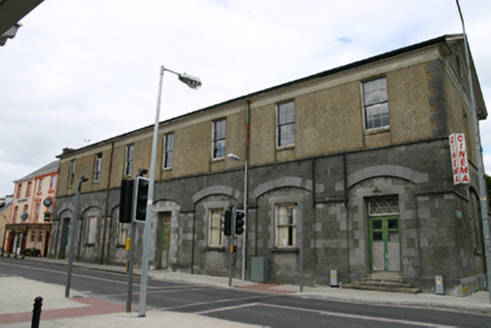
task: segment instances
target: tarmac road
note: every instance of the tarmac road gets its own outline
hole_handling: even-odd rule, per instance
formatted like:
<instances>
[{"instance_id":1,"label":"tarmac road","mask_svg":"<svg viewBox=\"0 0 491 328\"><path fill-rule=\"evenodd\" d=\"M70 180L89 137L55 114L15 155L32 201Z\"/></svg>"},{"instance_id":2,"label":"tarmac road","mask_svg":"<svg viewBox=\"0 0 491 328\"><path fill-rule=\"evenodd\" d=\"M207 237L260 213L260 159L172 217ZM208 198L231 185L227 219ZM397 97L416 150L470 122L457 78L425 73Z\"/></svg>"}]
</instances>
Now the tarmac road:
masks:
<instances>
[{"instance_id":1,"label":"tarmac road","mask_svg":"<svg viewBox=\"0 0 491 328\"><path fill-rule=\"evenodd\" d=\"M161 279L149 279L147 298L148 314L167 314L171 313L179 318L192 317L194 324L217 318L219 323L249 324L265 326L291 327L306 326L339 327L377 327L381 325L395 327L484 327L491 326L491 316L485 314L467 313L455 309L443 310L429 307L425 309L402 306L394 302L382 302L382 297L387 297L387 293L355 292L359 295L369 295L375 300L381 300L378 304L359 301L362 299L349 297L353 291L343 290L332 291L341 294L345 292L345 299L332 299L326 298L331 291L318 288L301 295L295 291L299 287L258 285L249 282L235 281L234 288L227 287L228 279L212 277L162 272L152 272L152 276ZM126 303L126 276L120 273L102 271L78 267L85 265L77 263L72 276L72 285L73 295L116 304L122 312ZM0 258L0 287L6 277L23 277L32 281L54 284L63 290L66 282L66 265L54 265L48 260L31 261ZM138 306L139 277L135 277L133 308ZM485 312L491 310L488 303L477 307ZM434 295L422 295L423 299L431 299ZM408 296L399 294L401 300ZM464 304L466 299L460 298ZM391 299L396 299L391 293ZM103 266L105 270L111 268Z\"/></svg>"}]
</instances>

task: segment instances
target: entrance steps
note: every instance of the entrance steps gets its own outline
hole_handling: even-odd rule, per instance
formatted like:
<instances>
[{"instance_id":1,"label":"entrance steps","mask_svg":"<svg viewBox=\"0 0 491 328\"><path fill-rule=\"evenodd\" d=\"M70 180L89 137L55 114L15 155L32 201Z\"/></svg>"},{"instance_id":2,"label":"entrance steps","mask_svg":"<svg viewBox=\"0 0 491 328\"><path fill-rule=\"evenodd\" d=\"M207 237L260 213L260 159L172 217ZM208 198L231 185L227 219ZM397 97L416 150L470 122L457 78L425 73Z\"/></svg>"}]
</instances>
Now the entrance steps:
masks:
<instances>
[{"instance_id":1,"label":"entrance steps","mask_svg":"<svg viewBox=\"0 0 491 328\"><path fill-rule=\"evenodd\" d=\"M361 279L361 281L351 283L343 286L343 288L350 289L370 290L374 291L391 292L404 293L417 294L422 292L421 290L408 283L405 283L402 277L402 273L398 272L377 271L370 274L366 277Z\"/></svg>"}]
</instances>

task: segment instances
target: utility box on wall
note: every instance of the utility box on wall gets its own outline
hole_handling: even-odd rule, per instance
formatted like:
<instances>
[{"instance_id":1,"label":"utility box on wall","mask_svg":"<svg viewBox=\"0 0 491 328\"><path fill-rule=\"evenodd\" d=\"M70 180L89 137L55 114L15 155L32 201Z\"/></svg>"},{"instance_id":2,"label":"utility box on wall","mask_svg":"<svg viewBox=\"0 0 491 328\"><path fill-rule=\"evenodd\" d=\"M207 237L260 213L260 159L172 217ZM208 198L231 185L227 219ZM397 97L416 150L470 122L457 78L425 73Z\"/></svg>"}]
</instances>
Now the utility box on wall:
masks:
<instances>
[{"instance_id":1,"label":"utility box on wall","mask_svg":"<svg viewBox=\"0 0 491 328\"><path fill-rule=\"evenodd\" d=\"M263 283L267 283L269 280L269 259L262 257L254 257L250 260L252 260L251 265L251 281L254 282Z\"/></svg>"},{"instance_id":2,"label":"utility box on wall","mask_svg":"<svg viewBox=\"0 0 491 328\"><path fill-rule=\"evenodd\" d=\"M435 293L439 295L445 295L444 288L443 276L435 276Z\"/></svg>"},{"instance_id":3,"label":"utility box on wall","mask_svg":"<svg viewBox=\"0 0 491 328\"><path fill-rule=\"evenodd\" d=\"M336 270L331 270L330 273L330 286L333 287L339 287L338 280L338 271Z\"/></svg>"}]
</instances>

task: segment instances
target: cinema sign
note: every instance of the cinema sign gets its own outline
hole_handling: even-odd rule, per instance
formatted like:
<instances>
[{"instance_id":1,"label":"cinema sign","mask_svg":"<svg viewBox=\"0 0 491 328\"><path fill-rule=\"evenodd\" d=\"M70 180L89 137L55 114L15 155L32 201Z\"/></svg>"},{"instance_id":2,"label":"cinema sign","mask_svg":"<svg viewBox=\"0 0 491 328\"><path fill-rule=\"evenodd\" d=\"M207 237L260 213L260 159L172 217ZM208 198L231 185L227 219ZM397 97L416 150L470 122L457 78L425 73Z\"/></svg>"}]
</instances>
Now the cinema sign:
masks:
<instances>
[{"instance_id":1,"label":"cinema sign","mask_svg":"<svg viewBox=\"0 0 491 328\"><path fill-rule=\"evenodd\" d=\"M461 184L466 184L470 183L470 178L469 171L467 154L465 140L465 134L454 133L449 136L451 154L454 185Z\"/></svg>"}]
</instances>

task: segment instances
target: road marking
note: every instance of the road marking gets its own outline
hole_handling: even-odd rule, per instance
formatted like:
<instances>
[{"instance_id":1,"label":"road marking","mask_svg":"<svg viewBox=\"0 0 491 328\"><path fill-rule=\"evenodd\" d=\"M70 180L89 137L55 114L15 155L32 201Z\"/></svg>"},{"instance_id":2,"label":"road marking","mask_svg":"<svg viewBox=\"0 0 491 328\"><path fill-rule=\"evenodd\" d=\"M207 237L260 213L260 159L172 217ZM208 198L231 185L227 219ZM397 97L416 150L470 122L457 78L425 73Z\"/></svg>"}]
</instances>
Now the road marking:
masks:
<instances>
[{"instance_id":1,"label":"road marking","mask_svg":"<svg viewBox=\"0 0 491 328\"><path fill-rule=\"evenodd\" d=\"M255 302L257 303L251 303L234 306L227 307L223 308L208 310L204 311L196 312L196 314L203 315L212 313L238 309L242 308L258 306L264 305L264 303L259 303Z\"/></svg>"},{"instance_id":2,"label":"road marking","mask_svg":"<svg viewBox=\"0 0 491 328\"><path fill-rule=\"evenodd\" d=\"M162 310L171 310L180 309L188 307L193 307L197 306L213 304L217 304L229 302L244 301L261 299L266 298L271 298L270 296L266 295L264 296L253 296L241 298L231 299L223 299L215 301L201 302L190 304L186 304L178 306L172 307L162 308ZM200 312L192 312L198 314L205 313L209 313L218 311L222 311L224 309L228 309L226 308L219 308L221 309L208 310ZM248 303L248 304L242 305L238 305L237 308L243 307L245 306L249 306L249 304L255 304L257 303Z\"/></svg>"},{"instance_id":3,"label":"road marking","mask_svg":"<svg viewBox=\"0 0 491 328\"><path fill-rule=\"evenodd\" d=\"M309 312L325 315L347 318L356 319L366 320L371 321L378 321L388 323L394 323L406 325L418 326L427 327L450 328L455 328L458 326L449 326L445 325L433 324L421 322L414 322L405 320L384 318L361 315L343 313L326 311L315 310L278 305L261 303L257 305L259 305L280 308L290 310Z\"/></svg>"}]
</instances>

